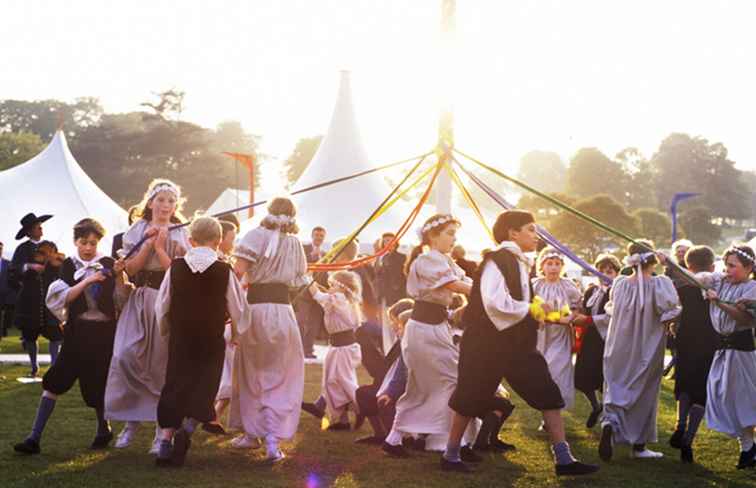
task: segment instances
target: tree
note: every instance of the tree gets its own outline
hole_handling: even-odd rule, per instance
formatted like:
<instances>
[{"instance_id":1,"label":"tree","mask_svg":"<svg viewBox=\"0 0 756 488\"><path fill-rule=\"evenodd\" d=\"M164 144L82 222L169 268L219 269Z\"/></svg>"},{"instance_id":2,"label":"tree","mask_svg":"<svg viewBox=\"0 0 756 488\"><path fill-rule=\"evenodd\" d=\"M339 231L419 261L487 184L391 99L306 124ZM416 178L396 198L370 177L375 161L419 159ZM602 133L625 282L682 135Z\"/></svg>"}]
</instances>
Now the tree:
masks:
<instances>
[{"instance_id":1,"label":"tree","mask_svg":"<svg viewBox=\"0 0 756 488\"><path fill-rule=\"evenodd\" d=\"M686 211L680 216L680 224L687 237L695 243L705 245L715 246L721 238L721 228L713 223L713 217L711 211L705 207L696 207Z\"/></svg>"},{"instance_id":2,"label":"tree","mask_svg":"<svg viewBox=\"0 0 756 488\"><path fill-rule=\"evenodd\" d=\"M18 133L0 133L0 171L7 169L24 162L30 159L39 153L45 148L45 144L37 134L26 132Z\"/></svg>"},{"instance_id":3,"label":"tree","mask_svg":"<svg viewBox=\"0 0 756 488\"><path fill-rule=\"evenodd\" d=\"M567 212L562 212L551 221L548 228L557 238L565 243L577 253L589 261L593 261L599 253L608 251L623 246L624 242L587 222ZM599 221L630 235L637 234L637 222L635 218L628 214L620 203L608 195L597 195L578 201L573 207Z\"/></svg>"},{"instance_id":4,"label":"tree","mask_svg":"<svg viewBox=\"0 0 756 488\"><path fill-rule=\"evenodd\" d=\"M286 172L286 176L289 186L293 185L303 173L316 153L323 138L322 134L317 136L301 138L297 143L292 153L287 159L285 163Z\"/></svg>"},{"instance_id":5,"label":"tree","mask_svg":"<svg viewBox=\"0 0 756 488\"><path fill-rule=\"evenodd\" d=\"M642 208L635 211L631 214L638 222L639 235L644 238L652 240L658 246L662 247L670 243L671 235L671 219L666 215L653 208Z\"/></svg>"},{"instance_id":6,"label":"tree","mask_svg":"<svg viewBox=\"0 0 756 488\"><path fill-rule=\"evenodd\" d=\"M625 205L632 209L657 207L655 189L656 171L653 165L637 148L630 147L624 149L617 154L615 158L620 165L624 175L624 185L623 192Z\"/></svg>"},{"instance_id":7,"label":"tree","mask_svg":"<svg viewBox=\"0 0 756 488\"><path fill-rule=\"evenodd\" d=\"M610 194L617 195L623 193L624 174L619 163L613 161L596 148L582 148L574 156L567 171L567 193L580 197L586 197L599 194Z\"/></svg>"},{"instance_id":8,"label":"tree","mask_svg":"<svg viewBox=\"0 0 756 488\"><path fill-rule=\"evenodd\" d=\"M71 104L57 100L22 101L18 100L6 100L0 101L0 132L29 132L39 135L44 142L50 141L62 122L67 137L70 143L74 140L80 131L98 124L103 114L103 110L98 99L93 97L78 98Z\"/></svg>"},{"instance_id":9,"label":"tree","mask_svg":"<svg viewBox=\"0 0 756 488\"><path fill-rule=\"evenodd\" d=\"M658 172L655 188L659 205L664 206L669 204L673 195L679 192L698 192L703 194L699 198L702 206L709 209L713 217L736 219L743 219L750 216L750 195L741 177L741 173L728 158L727 148L722 143L712 143L701 137L692 137L686 134L675 133L665 138L651 161Z\"/></svg>"},{"instance_id":10,"label":"tree","mask_svg":"<svg viewBox=\"0 0 756 488\"><path fill-rule=\"evenodd\" d=\"M185 92L174 88L153 94L158 98L158 103L144 102L139 105L151 108L157 117L165 120L172 119L178 120L183 112Z\"/></svg>"},{"instance_id":11,"label":"tree","mask_svg":"<svg viewBox=\"0 0 756 488\"><path fill-rule=\"evenodd\" d=\"M539 151L535 150L525 154L521 159L517 178L538 190L547 193L563 192L566 185L566 180L567 170L566 166L557 153L545 151Z\"/></svg>"},{"instance_id":12,"label":"tree","mask_svg":"<svg viewBox=\"0 0 756 488\"><path fill-rule=\"evenodd\" d=\"M521 197L517 203L517 208L532 212L540 223L546 224L552 219L561 214L562 210L546 200L534 194L526 193ZM550 196L568 205L574 205L577 201L572 197L562 193L549 193Z\"/></svg>"}]
</instances>

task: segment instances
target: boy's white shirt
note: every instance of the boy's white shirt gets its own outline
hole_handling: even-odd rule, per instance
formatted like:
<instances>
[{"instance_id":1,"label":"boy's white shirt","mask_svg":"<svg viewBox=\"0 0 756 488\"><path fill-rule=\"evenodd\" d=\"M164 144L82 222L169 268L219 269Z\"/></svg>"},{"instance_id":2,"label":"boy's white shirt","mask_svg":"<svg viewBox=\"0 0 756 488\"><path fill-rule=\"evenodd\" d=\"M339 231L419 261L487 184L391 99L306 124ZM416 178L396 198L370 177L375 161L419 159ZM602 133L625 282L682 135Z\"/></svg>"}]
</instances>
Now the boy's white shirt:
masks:
<instances>
[{"instance_id":1,"label":"boy's white shirt","mask_svg":"<svg viewBox=\"0 0 756 488\"><path fill-rule=\"evenodd\" d=\"M234 272L230 270L228 283L226 289L226 305L233 327L238 324L247 305L246 296L242 287ZM167 336L170 331L170 322L168 317L171 303L171 274L169 269L165 274L155 302L155 312L161 334ZM204 247L194 247L187 252L184 258L192 273L201 273L208 269L218 258L217 252L210 248Z\"/></svg>"},{"instance_id":2,"label":"boy's white shirt","mask_svg":"<svg viewBox=\"0 0 756 488\"><path fill-rule=\"evenodd\" d=\"M503 241L496 249L505 249L511 252L516 256L519 267L523 301L518 301L512 298L504 277L495 263L491 260L487 261L481 276L481 297L485 312L498 330L504 330L520 322L529 312L530 291L529 282L530 278L529 274L533 264L533 259L524 253L517 244L511 241Z\"/></svg>"}]
</instances>

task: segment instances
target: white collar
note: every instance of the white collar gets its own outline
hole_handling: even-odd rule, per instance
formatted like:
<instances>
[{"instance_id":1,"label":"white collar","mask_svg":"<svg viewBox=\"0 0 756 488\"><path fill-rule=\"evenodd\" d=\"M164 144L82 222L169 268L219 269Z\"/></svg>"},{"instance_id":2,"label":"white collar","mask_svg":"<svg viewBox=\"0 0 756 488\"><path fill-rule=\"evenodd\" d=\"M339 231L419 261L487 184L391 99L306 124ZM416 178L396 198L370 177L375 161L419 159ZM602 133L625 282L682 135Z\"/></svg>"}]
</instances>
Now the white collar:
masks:
<instances>
[{"instance_id":1,"label":"white collar","mask_svg":"<svg viewBox=\"0 0 756 488\"><path fill-rule=\"evenodd\" d=\"M524 253L519 246L519 245L512 241L502 241L497 249L505 249L509 251L515 255L520 261L527 265L528 269L532 268L534 264L534 258Z\"/></svg>"},{"instance_id":2,"label":"white collar","mask_svg":"<svg viewBox=\"0 0 756 488\"><path fill-rule=\"evenodd\" d=\"M74 262L76 269L74 273L74 280L79 280L91 272L94 273L104 268L103 266L99 261L105 256L99 253L91 260L86 261L79 257L78 254L72 255L72 259Z\"/></svg>"},{"instance_id":3,"label":"white collar","mask_svg":"<svg viewBox=\"0 0 756 488\"><path fill-rule=\"evenodd\" d=\"M218 260L218 255L216 251L208 247L192 247L183 258L193 273L202 273L208 269L214 262Z\"/></svg>"}]
</instances>

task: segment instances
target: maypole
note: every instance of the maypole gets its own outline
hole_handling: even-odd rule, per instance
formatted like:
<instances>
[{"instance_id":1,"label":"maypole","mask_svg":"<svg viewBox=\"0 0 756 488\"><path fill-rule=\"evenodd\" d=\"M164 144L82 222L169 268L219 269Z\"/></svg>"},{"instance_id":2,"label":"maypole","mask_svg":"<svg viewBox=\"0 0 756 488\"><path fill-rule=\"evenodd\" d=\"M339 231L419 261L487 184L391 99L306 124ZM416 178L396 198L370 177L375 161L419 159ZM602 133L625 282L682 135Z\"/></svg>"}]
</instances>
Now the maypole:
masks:
<instances>
[{"instance_id":1,"label":"maypole","mask_svg":"<svg viewBox=\"0 0 756 488\"><path fill-rule=\"evenodd\" d=\"M453 77L444 70L439 70L442 89L442 105L439 122L438 133L438 142L436 150L439 162L447 168L451 167L452 150L454 146L454 126L451 81ZM441 53L439 62L447 66L455 66L450 56L454 51L453 47L456 34L456 0L442 0L441 31ZM452 201L452 180L448 169L439 174L435 186L435 200L437 213L451 213Z\"/></svg>"}]
</instances>

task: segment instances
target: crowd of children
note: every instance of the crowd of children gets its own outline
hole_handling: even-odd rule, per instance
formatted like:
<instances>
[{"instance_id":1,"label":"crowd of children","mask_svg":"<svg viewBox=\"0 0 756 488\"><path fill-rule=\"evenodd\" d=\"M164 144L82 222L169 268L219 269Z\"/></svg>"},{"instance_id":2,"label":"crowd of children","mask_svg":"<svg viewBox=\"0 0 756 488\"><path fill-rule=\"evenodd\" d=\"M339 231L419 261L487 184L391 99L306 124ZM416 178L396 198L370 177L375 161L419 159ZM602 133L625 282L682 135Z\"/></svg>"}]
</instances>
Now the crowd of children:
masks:
<instances>
[{"instance_id":1,"label":"crowd of children","mask_svg":"<svg viewBox=\"0 0 756 488\"><path fill-rule=\"evenodd\" d=\"M475 451L516 449L498 437L513 408L501 379L531 407L541 412L550 441L557 475L587 475L600 468L575 459L567 442L562 411L573 407L576 389L592 404L586 427L601 424L598 457L611 462L616 444L630 444L633 458L645 459L663 456L647 446L657 441L657 415L669 325L676 336L675 394L679 419L670 440L685 462L693 462L693 442L701 422L740 441L739 469L756 466L756 353L753 346L756 255L748 246L733 246L724 253L725 273L714 273L714 253L707 247L690 245L678 264L655 250L652 242L639 240L627 247L627 276L619 276L621 264L613 255L601 255L594 264L604 279L584 292L563 276L565 255L548 246L533 258L539 242L535 218L526 211L508 210L498 216L492 230L498 246L484 255L481 265L467 273L451 257L461 223L451 215L434 215L420 226L420 242L405 263L407 297L388 306L385 337L399 338L384 351L358 339L366 315L360 273L340 270L313 280L302 243L297 239L296 208L288 198L274 198L259 226L237 239L238 224L200 215L183 227L181 189L169 180L154 180L134 212L135 221L124 234L116 260L97 251L105 230L93 219L83 219L72 229L76 254L61 262L56 248L30 233L48 215L22 222L32 244L22 264L24 345L35 357L37 336L46 334L57 357L42 379L43 391L30 434L14 448L19 453L38 454L43 431L58 398L78 381L85 404L96 411L97 427L91 449L105 449L113 439L109 421L125 422L114 447L127 448L142 422L156 422L152 447L157 466L183 466L195 430L201 426L210 433L240 432L230 445L241 450L266 446L265 462L272 465L286 458L279 445L297 432L302 409L321 417L326 413L332 430L349 430L349 410L357 416L355 429L367 418L374 432L357 443L380 446L387 455L404 459L412 449L441 452L440 469L468 474L483 458ZM322 309L329 346L324 360L321 399L303 404L305 373L303 345L291 297L305 293ZM356 372L364 363L373 383L360 386ZM349 241L341 261L354 259L357 246ZM654 273L659 264L668 266L674 279Z\"/></svg>"}]
</instances>

